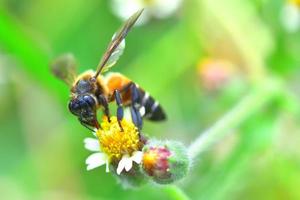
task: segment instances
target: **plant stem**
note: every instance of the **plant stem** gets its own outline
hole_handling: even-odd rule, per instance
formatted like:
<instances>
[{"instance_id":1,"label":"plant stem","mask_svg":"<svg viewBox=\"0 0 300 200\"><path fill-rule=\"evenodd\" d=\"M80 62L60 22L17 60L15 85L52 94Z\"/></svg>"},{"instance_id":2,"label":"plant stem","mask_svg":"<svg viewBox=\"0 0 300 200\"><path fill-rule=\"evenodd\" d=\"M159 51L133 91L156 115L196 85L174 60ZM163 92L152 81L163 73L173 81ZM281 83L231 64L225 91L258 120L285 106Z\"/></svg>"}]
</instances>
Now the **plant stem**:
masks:
<instances>
[{"instance_id":1,"label":"plant stem","mask_svg":"<svg viewBox=\"0 0 300 200\"><path fill-rule=\"evenodd\" d=\"M241 100L237 105L222 118L213 125L212 127L205 131L200 135L196 139L189 147L188 151L189 155L192 160L200 155L214 144L224 138L227 134L233 133L232 129L235 128L242 122L268 102L273 99L279 91L281 91L282 86L278 80L273 79L267 80L254 87L252 92Z\"/></svg>"},{"instance_id":2,"label":"plant stem","mask_svg":"<svg viewBox=\"0 0 300 200\"><path fill-rule=\"evenodd\" d=\"M172 199L177 200L188 200L190 199L178 186L174 185L171 185L163 187L163 189Z\"/></svg>"}]
</instances>

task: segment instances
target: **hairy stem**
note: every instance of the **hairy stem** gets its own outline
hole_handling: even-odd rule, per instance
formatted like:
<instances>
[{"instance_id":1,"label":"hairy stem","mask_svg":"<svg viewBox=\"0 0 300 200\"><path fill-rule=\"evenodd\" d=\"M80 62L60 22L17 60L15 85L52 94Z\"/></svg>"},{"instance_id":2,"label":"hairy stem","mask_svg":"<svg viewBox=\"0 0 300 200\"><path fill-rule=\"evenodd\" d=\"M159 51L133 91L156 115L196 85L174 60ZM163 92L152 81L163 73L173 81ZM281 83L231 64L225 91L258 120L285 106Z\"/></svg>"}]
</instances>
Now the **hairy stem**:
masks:
<instances>
[{"instance_id":1,"label":"hairy stem","mask_svg":"<svg viewBox=\"0 0 300 200\"><path fill-rule=\"evenodd\" d=\"M230 111L222 118L218 121L210 128L199 135L196 139L189 147L188 152L191 159L195 159L197 157L202 153L208 149L214 144L224 138L227 134L234 133L231 130L235 128L251 115L275 97L278 92L282 88L280 83L276 80L272 79L273 80L267 80L261 83L256 87L255 87L251 93L245 97Z\"/></svg>"}]
</instances>

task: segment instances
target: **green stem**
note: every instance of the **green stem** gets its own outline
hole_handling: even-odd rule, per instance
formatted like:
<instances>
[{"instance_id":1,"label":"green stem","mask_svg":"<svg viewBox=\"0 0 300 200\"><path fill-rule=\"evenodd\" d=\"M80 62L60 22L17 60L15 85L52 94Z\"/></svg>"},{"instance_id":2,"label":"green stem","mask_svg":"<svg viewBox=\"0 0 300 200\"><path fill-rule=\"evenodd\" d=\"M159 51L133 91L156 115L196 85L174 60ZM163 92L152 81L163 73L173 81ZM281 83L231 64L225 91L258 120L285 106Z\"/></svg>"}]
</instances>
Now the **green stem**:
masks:
<instances>
[{"instance_id":1,"label":"green stem","mask_svg":"<svg viewBox=\"0 0 300 200\"><path fill-rule=\"evenodd\" d=\"M164 192L168 194L169 196L170 197L175 200L188 200L190 199L180 188L175 185L171 185L163 187Z\"/></svg>"},{"instance_id":2,"label":"green stem","mask_svg":"<svg viewBox=\"0 0 300 200\"><path fill-rule=\"evenodd\" d=\"M263 82L259 85L253 89L252 93L243 98L237 105L222 118L218 121L210 128L204 132L200 135L196 139L189 147L188 152L191 159L194 159L200 155L214 144L219 141L223 139L227 134L233 133L232 129L235 128L251 115L261 108L264 105L274 98L279 91L283 91L280 81L273 79L271 80L267 80Z\"/></svg>"}]
</instances>

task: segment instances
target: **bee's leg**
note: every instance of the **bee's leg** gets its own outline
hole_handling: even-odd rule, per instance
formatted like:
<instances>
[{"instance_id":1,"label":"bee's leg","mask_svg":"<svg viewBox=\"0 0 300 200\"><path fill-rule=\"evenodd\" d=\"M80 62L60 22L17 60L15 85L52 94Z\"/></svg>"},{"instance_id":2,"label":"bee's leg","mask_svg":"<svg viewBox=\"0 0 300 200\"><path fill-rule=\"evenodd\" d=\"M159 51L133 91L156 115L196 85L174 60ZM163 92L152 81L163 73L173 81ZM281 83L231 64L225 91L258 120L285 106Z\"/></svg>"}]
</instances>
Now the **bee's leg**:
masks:
<instances>
[{"instance_id":1,"label":"bee's leg","mask_svg":"<svg viewBox=\"0 0 300 200\"><path fill-rule=\"evenodd\" d=\"M86 128L93 132L95 132L95 130L94 130L90 127L89 126L89 125L79 119L79 120L81 124L82 125Z\"/></svg>"},{"instance_id":2,"label":"bee's leg","mask_svg":"<svg viewBox=\"0 0 300 200\"><path fill-rule=\"evenodd\" d=\"M100 95L99 98L99 102L104 108L104 113L107 117L108 118L108 122L110 122L110 115L108 102L106 98L104 97L106 96Z\"/></svg>"},{"instance_id":3,"label":"bee's leg","mask_svg":"<svg viewBox=\"0 0 300 200\"><path fill-rule=\"evenodd\" d=\"M94 127L96 127L96 129L101 129L101 127L97 119L97 117L94 122Z\"/></svg>"},{"instance_id":4,"label":"bee's leg","mask_svg":"<svg viewBox=\"0 0 300 200\"><path fill-rule=\"evenodd\" d=\"M131 92L131 102L132 102L130 107L131 115L132 120L136 127L138 127L140 131L141 130L143 125L142 118L141 114L140 113L141 104L140 93L137 87L134 82L131 82L126 85L120 90L120 93L124 93L128 91L129 89Z\"/></svg>"},{"instance_id":5,"label":"bee's leg","mask_svg":"<svg viewBox=\"0 0 300 200\"><path fill-rule=\"evenodd\" d=\"M131 92L131 98L132 104L130 109L131 111L131 115L133 123L141 130L143 125L142 117L139 110L140 110L140 94L138 89L134 83L133 82L130 86Z\"/></svg>"},{"instance_id":6,"label":"bee's leg","mask_svg":"<svg viewBox=\"0 0 300 200\"><path fill-rule=\"evenodd\" d=\"M122 101L121 96L118 90L115 90L114 93L115 100L117 105L117 118L119 126L122 132L124 131L122 126L121 123L122 118L123 120L124 113Z\"/></svg>"}]
</instances>

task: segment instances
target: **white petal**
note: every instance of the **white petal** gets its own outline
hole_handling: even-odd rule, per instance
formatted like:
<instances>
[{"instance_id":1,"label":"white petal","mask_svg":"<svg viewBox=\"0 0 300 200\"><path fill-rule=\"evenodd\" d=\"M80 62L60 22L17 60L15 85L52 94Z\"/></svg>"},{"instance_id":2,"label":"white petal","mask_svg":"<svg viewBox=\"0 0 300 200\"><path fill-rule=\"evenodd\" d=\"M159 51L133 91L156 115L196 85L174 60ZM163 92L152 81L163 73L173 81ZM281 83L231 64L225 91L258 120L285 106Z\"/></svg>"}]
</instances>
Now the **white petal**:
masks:
<instances>
[{"instance_id":1,"label":"white petal","mask_svg":"<svg viewBox=\"0 0 300 200\"><path fill-rule=\"evenodd\" d=\"M100 147L99 142L97 139L91 138L87 138L83 140L85 141L84 142L85 148L91 151L95 151L94 152L100 151Z\"/></svg>"},{"instance_id":2,"label":"white petal","mask_svg":"<svg viewBox=\"0 0 300 200\"><path fill-rule=\"evenodd\" d=\"M106 164L106 171L108 174L109 170L109 163L107 159Z\"/></svg>"},{"instance_id":3,"label":"white petal","mask_svg":"<svg viewBox=\"0 0 300 200\"><path fill-rule=\"evenodd\" d=\"M120 161L119 162L117 169L117 174L120 175L120 174L123 170L125 167L127 162L125 162L129 159L130 159L128 155L124 155Z\"/></svg>"},{"instance_id":4,"label":"white petal","mask_svg":"<svg viewBox=\"0 0 300 200\"><path fill-rule=\"evenodd\" d=\"M125 170L128 172L132 167L132 162L133 162L131 158L129 158L125 160Z\"/></svg>"},{"instance_id":5,"label":"white petal","mask_svg":"<svg viewBox=\"0 0 300 200\"><path fill-rule=\"evenodd\" d=\"M138 151L134 152L131 158L134 162L139 163L137 164L141 163L142 159L143 153L142 151Z\"/></svg>"},{"instance_id":6,"label":"white petal","mask_svg":"<svg viewBox=\"0 0 300 200\"><path fill-rule=\"evenodd\" d=\"M106 163L107 161L107 156L103 153L95 153L91 155L86 159L87 169L88 170L90 170L100 166Z\"/></svg>"}]
</instances>

